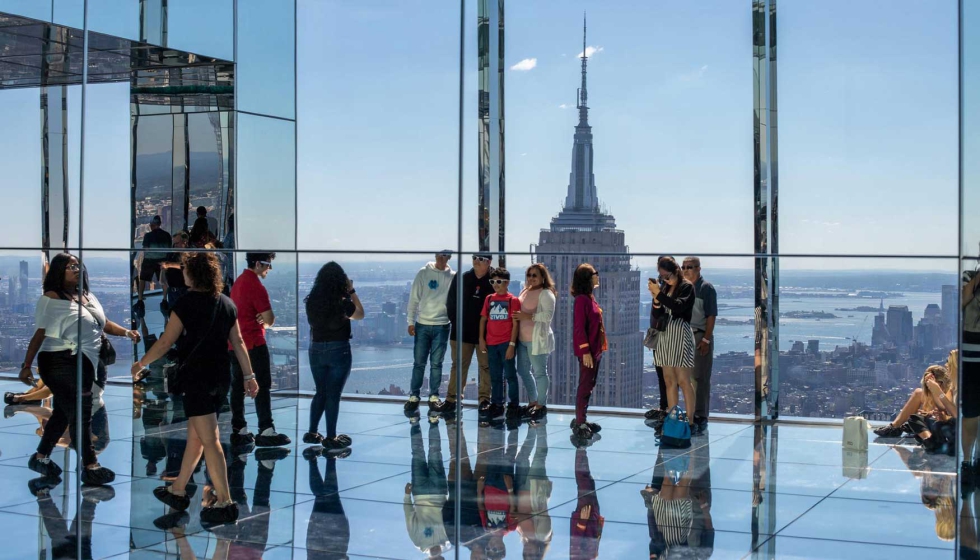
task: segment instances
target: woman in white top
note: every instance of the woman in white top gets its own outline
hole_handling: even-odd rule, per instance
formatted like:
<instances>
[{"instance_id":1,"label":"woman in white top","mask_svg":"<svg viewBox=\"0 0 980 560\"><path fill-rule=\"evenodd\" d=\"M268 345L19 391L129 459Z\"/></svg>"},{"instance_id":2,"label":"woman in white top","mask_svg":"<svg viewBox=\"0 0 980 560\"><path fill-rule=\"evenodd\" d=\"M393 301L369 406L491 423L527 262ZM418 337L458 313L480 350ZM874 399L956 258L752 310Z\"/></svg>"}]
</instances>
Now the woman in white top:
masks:
<instances>
[{"instance_id":1,"label":"woman in white top","mask_svg":"<svg viewBox=\"0 0 980 560\"><path fill-rule=\"evenodd\" d=\"M554 350L555 342L551 325L556 303L556 290L549 272L543 264L537 263L527 268L525 287L519 297L522 311L514 315L520 322L519 344L517 350L517 369L529 398L526 415L533 420L541 419L547 412L546 408L549 388L549 379L547 371L548 356Z\"/></svg>"},{"instance_id":2,"label":"woman in white top","mask_svg":"<svg viewBox=\"0 0 980 560\"><path fill-rule=\"evenodd\" d=\"M53 395L53 410L35 454L30 457L28 467L45 477L57 478L63 470L48 457L66 429L71 427L71 438L75 436L76 424L80 415L82 434L79 450L84 467L81 477L83 484L104 485L113 482L115 475L110 469L100 466L93 447L91 429L93 389L105 334L127 337L138 342L141 335L136 331L126 329L108 320L98 300L88 289L87 277L76 257L62 252L53 258L43 282L44 295L39 300L35 311L36 331L30 342L19 377L22 382L34 385L31 365L37 355L39 375ZM81 390L81 409L77 410L78 390ZM77 371L81 351L81 376Z\"/></svg>"}]
</instances>

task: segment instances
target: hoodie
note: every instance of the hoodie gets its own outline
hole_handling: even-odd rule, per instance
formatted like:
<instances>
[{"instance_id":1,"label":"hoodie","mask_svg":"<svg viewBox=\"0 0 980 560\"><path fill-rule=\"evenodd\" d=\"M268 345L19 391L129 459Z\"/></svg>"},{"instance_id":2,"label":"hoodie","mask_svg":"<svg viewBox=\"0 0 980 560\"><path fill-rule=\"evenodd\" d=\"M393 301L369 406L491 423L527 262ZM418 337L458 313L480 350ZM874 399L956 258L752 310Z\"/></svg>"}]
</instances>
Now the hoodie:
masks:
<instances>
[{"instance_id":1,"label":"hoodie","mask_svg":"<svg viewBox=\"0 0 980 560\"><path fill-rule=\"evenodd\" d=\"M443 522L442 509L446 501L446 495L415 495L413 504L413 494L405 494L403 505L407 530L414 545L424 552L428 552L433 546L442 546L444 553L449 547L449 539Z\"/></svg>"},{"instance_id":2,"label":"hoodie","mask_svg":"<svg viewBox=\"0 0 980 560\"><path fill-rule=\"evenodd\" d=\"M453 277L453 272L450 266L444 271L436 268L434 262L429 262L426 266L419 270L412 284L407 312L407 321L409 325L413 325L417 322L423 325L446 325L450 323L446 305L447 296Z\"/></svg>"}]
</instances>

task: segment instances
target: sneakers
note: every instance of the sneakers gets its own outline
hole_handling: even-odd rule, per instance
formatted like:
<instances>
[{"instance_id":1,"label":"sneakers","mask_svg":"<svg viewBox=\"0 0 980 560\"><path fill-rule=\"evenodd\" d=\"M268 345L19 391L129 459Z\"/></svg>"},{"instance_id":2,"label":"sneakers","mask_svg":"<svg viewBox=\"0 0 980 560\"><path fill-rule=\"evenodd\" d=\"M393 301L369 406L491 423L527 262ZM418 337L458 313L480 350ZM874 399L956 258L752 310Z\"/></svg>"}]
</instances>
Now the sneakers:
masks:
<instances>
[{"instance_id":1,"label":"sneakers","mask_svg":"<svg viewBox=\"0 0 980 560\"><path fill-rule=\"evenodd\" d=\"M456 407L456 402L452 400L447 399L447 400L442 401L435 405L430 405L430 411L434 411L440 414L450 414L455 413Z\"/></svg>"},{"instance_id":2,"label":"sneakers","mask_svg":"<svg viewBox=\"0 0 980 560\"><path fill-rule=\"evenodd\" d=\"M527 415L532 420L539 420L543 418L547 415L547 407L543 405L536 406L538 407L529 408Z\"/></svg>"},{"instance_id":3,"label":"sneakers","mask_svg":"<svg viewBox=\"0 0 980 560\"><path fill-rule=\"evenodd\" d=\"M173 494L168 486L159 486L154 489L153 492L154 497L174 510L182 512L189 508L190 502L190 496L186 491L184 495Z\"/></svg>"},{"instance_id":4,"label":"sneakers","mask_svg":"<svg viewBox=\"0 0 980 560\"><path fill-rule=\"evenodd\" d=\"M582 440L588 440L592 438L594 434L588 423L584 423L579 425L575 425L573 419L572 431L572 435L576 438Z\"/></svg>"},{"instance_id":5,"label":"sneakers","mask_svg":"<svg viewBox=\"0 0 980 560\"><path fill-rule=\"evenodd\" d=\"M894 426L889 424L873 429L874 433L879 437L888 438L895 438L902 437L904 431L902 427Z\"/></svg>"},{"instance_id":6,"label":"sneakers","mask_svg":"<svg viewBox=\"0 0 980 560\"><path fill-rule=\"evenodd\" d=\"M267 428L257 436L255 436L255 445L259 447L276 447L285 446L291 444L291 439L287 436L285 434L277 433L274 428Z\"/></svg>"},{"instance_id":7,"label":"sneakers","mask_svg":"<svg viewBox=\"0 0 980 560\"><path fill-rule=\"evenodd\" d=\"M428 406L431 411L434 407L435 407L441 404L441 402L438 396L436 395L430 395L429 399L428 400Z\"/></svg>"},{"instance_id":8,"label":"sneakers","mask_svg":"<svg viewBox=\"0 0 980 560\"><path fill-rule=\"evenodd\" d=\"M233 431L230 437L231 446L236 448L243 447L255 442L255 436L246 430L243 432Z\"/></svg>"},{"instance_id":9,"label":"sneakers","mask_svg":"<svg viewBox=\"0 0 980 560\"><path fill-rule=\"evenodd\" d=\"M229 502L225 504L217 504L213 506L203 508L201 512L201 519L202 525L217 525L229 523L234 523L238 518L239 513L238 506L235 502Z\"/></svg>"},{"instance_id":10,"label":"sneakers","mask_svg":"<svg viewBox=\"0 0 980 560\"><path fill-rule=\"evenodd\" d=\"M29 490L34 497L43 497L48 495L50 491L62 482L62 478L55 476L53 477L43 476L30 480L28 483Z\"/></svg>"},{"instance_id":11,"label":"sneakers","mask_svg":"<svg viewBox=\"0 0 980 560\"><path fill-rule=\"evenodd\" d=\"M706 432L708 428L708 418L695 416L694 421L696 428L696 434L698 435L702 434Z\"/></svg>"},{"instance_id":12,"label":"sneakers","mask_svg":"<svg viewBox=\"0 0 980 560\"><path fill-rule=\"evenodd\" d=\"M591 433L597 433L601 431L601 427L599 424L591 422L586 422L585 424L581 424L588 427ZM576 423L574 417L570 423L570 428L574 431L576 428Z\"/></svg>"},{"instance_id":13,"label":"sneakers","mask_svg":"<svg viewBox=\"0 0 980 560\"><path fill-rule=\"evenodd\" d=\"M62 472L62 468L48 457L39 460L35 454L30 457L28 464L28 467L44 477L59 477Z\"/></svg>"},{"instance_id":14,"label":"sneakers","mask_svg":"<svg viewBox=\"0 0 980 560\"><path fill-rule=\"evenodd\" d=\"M154 520L153 525L159 529L164 531L171 530L178 528L185 528L189 520L189 515L184 511L173 511Z\"/></svg>"},{"instance_id":15,"label":"sneakers","mask_svg":"<svg viewBox=\"0 0 980 560\"><path fill-rule=\"evenodd\" d=\"M484 400L480 402L478 410L480 414L487 414L492 403L488 400Z\"/></svg>"},{"instance_id":16,"label":"sneakers","mask_svg":"<svg viewBox=\"0 0 980 560\"><path fill-rule=\"evenodd\" d=\"M658 408L654 408L649 410L645 412L644 417L649 420L662 420L667 416L667 412L662 409Z\"/></svg>"},{"instance_id":17,"label":"sneakers","mask_svg":"<svg viewBox=\"0 0 980 560\"><path fill-rule=\"evenodd\" d=\"M409 399L404 406L404 410L406 414L413 414L417 411L419 407L420 399L418 396L410 396Z\"/></svg>"},{"instance_id":18,"label":"sneakers","mask_svg":"<svg viewBox=\"0 0 980 560\"><path fill-rule=\"evenodd\" d=\"M81 480L84 485L97 486L104 486L112 483L115 479L115 474L112 470L97 464L92 467L87 467L82 470Z\"/></svg>"},{"instance_id":19,"label":"sneakers","mask_svg":"<svg viewBox=\"0 0 980 560\"><path fill-rule=\"evenodd\" d=\"M503 404L491 404L487 411L486 418L492 419L496 419L504 416L505 410Z\"/></svg>"},{"instance_id":20,"label":"sneakers","mask_svg":"<svg viewBox=\"0 0 980 560\"><path fill-rule=\"evenodd\" d=\"M261 462L268 461L274 462L285 458L290 454L291 450L287 448L279 447L268 447L256 450L254 455L255 459Z\"/></svg>"},{"instance_id":21,"label":"sneakers","mask_svg":"<svg viewBox=\"0 0 980 560\"><path fill-rule=\"evenodd\" d=\"M506 416L509 418L520 418L524 416L525 409L518 404L512 402L507 405L506 410Z\"/></svg>"},{"instance_id":22,"label":"sneakers","mask_svg":"<svg viewBox=\"0 0 980 560\"><path fill-rule=\"evenodd\" d=\"M317 445L321 444L324 438L322 435L317 432L309 432L304 435L302 439L303 443L308 444L313 444Z\"/></svg>"}]
</instances>

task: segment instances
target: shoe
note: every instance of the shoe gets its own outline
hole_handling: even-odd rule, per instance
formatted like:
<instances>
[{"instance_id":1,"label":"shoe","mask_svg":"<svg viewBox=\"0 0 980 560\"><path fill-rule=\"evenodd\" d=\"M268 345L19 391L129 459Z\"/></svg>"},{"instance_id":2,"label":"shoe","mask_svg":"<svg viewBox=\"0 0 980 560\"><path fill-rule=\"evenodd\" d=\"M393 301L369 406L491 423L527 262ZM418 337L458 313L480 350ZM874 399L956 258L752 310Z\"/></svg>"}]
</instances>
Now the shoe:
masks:
<instances>
[{"instance_id":1,"label":"shoe","mask_svg":"<svg viewBox=\"0 0 980 560\"><path fill-rule=\"evenodd\" d=\"M594 434L590 427L589 427L588 423L578 425L574 425L574 420L573 423L572 430L572 434L576 439L583 440L591 440Z\"/></svg>"},{"instance_id":2,"label":"shoe","mask_svg":"<svg viewBox=\"0 0 980 560\"><path fill-rule=\"evenodd\" d=\"M142 300L138 300L133 306L133 312L137 318L142 319L145 315L145 302Z\"/></svg>"},{"instance_id":3,"label":"shoe","mask_svg":"<svg viewBox=\"0 0 980 560\"><path fill-rule=\"evenodd\" d=\"M255 442L255 436L250 432L241 433L237 431L233 431L230 437L230 442L233 448L243 447Z\"/></svg>"},{"instance_id":4,"label":"shoe","mask_svg":"<svg viewBox=\"0 0 980 560\"><path fill-rule=\"evenodd\" d=\"M29 490L34 497L43 497L48 495L50 491L62 482L61 478L57 476L43 476L30 480L28 483Z\"/></svg>"},{"instance_id":5,"label":"shoe","mask_svg":"<svg viewBox=\"0 0 980 560\"><path fill-rule=\"evenodd\" d=\"M501 404L492 404L488 409L487 418L491 419L496 419L504 416L504 406Z\"/></svg>"},{"instance_id":6,"label":"shoe","mask_svg":"<svg viewBox=\"0 0 980 560\"><path fill-rule=\"evenodd\" d=\"M525 408L516 403L509 403L506 407L505 414L508 419L512 418L516 418L521 419L524 415Z\"/></svg>"},{"instance_id":7,"label":"shoe","mask_svg":"<svg viewBox=\"0 0 980 560\"><path fill-rule=\"evenodd\" d=\"M600 432L602 428L599 424L592 422L586 422L585 425L587 425L591 433L596 433ZM576 428L576 423L573 417L570 423L570 428L574 431Z\"/></svg>"},{"instance_id":8,"label":"shoe","mask_svg":"<svg viewBox=\"0 0 980 560\"><path fill-rule=\"evenodd\" d=\"M291 444L291 439L284 434L278 433L272 428L268 428L255 437L255 445L258 447L276 447L285 446Z\"/></svg>"},{"instance_id":9,"label":"shoe","mask_svg":"<svg viewBox=\"0 0 980 560\"><path fill-rule=\"evenodd\" d=\"M491 402L488 400L484 400L480 402L478 411L482 414L486 413L491 405Z\"/></svg>"},{"instance_id":10,"label":"shoe","mask_svg":"<svg viewBox=\"0 0 980 560\"><path fill-rule=\"evenodd\" d=\"M873 431L878 437L889 438L898 438L903 436L905 430L901 427L895 426L889 424L874 429Z\"/></svg>"},{"instance_id":11,"label":"shoe","mask_svg":"<svg viewBox=\"0 0 980 560\"><path fill-rule=\"evenodd\" d=\"M410 396L409 399L404 406L404 410L406 414L410 414L415 413L418 409L420 401L419 396Z\"/></svg>"},{"instance_id":12,"label":"shoe","mask_svg":"<svg viewBox=\"0 0 980 560\"><path fill-rule=\"evenodd\" d=\"M213 526L236 522L239 514L237 503L230 502L222 505L217 505L203 508L200 515L202 524L206 529Z\"/></svg>"},{"instance_id":13,"label":"shoe","mask_svg":"<svg viewBox=\"0 0 980 560\"><path fill-rule=\"evenodd\" d=\"M302 455L304 459L308 461L315 460L322 455L323 448L319 445L315 445L307 448L303 450Z\"/></svg>"},{"instance_id":14,"label":"shoe","mask_svg":"<svg viewBox=\"0 0 980 560\"><path fill-rule=\"evenodd\" d=\"M441 402L438 396L436 395L430 395L429 399L428 400L428 406L430 410L437 406L441 404Z\"/></svg>"},{"instance_id":15,"label":"shoe","mask_svg":"<svg viewBox=\"0 0 980 560\"><path fill-rule=\"evenodd\" d=\"M161 530L166 531L178 528L185 528L189 520L189 515L184 511L173 511L158 518L153 521L154 526Z\"/></svg>"},{"instance_id":16,"label":"shoe","mask_svg":"<svg viewBox=\"0 0 980 560\"><path fill-rule=\"evenodd\" d=\"M323 441L324 437L317 432L309 432L304 435L302 439L303 443L308 444L313 444L318 445Z\"/></svg>"},{"instance_id":17,"label":"shoe","mask_svg":"<svg viewBox=\"0 0 980 560\"><path fill-rule=\"evenodd\" d=\"M337 436L333 438L325 438L321 444L324 451L337 450L343 449L349 447L351 443L349 436Z\"/></svg>"},{"instance_id":18,"label":"shoe","mask_svg":"<svg viewBox=\"0 0 980 560\"><path fill-rule=\"evenodd\" d=\"M507 430L514 430L519 429L523 421L522 417L518 415L515 415L506 417L505 424Z\"/></svg>"},{"instance_id":19,"label":"shoe","mask_svg":"<svg viewBox=\"0 0 980 560\"><path fill-rule=\"evenodd\" d=\"M112 500L115 496L115 489L111 486L95 486L95 487L83 489L83 499L91 503L96 504Z\"/></svg>"},{"instance_id":20,"label":"shoe","mask_svg":"<svg viewBox=\"0 0 980 560\"><path fill-rule=\"evenodd\" d=\"M659 408L655 408L649 410L645 412L644 417L649 420L661 420L665 418L667 414L663 409Z\"/></svg>"},{"instance_id":21,"label":"shoe","mask_svg":"<svg viewBox=\"0 0 980 560\"><path fill-rule=\"evenodd\" d=\"M430 423L430 425L438 425L439 420L441 415L431 410L429 412L428 419Z\"/></svg>"},{"instance_id":22,"label":"shoe","mask_svg":"<svg viewBox=\"0 0 980 560\"><path fill-rule=\"evenodd\" d=\"M18 395L12 392L5 392L4 395L3 400L6 405L10 405L19 404L14 401L14 397Z\"/></svg>"},{"instance_id":23,"label":"shoe","mask_svg":"<svg viewBox=\"0 0 980 560\"><path fill-rule=\"evenodd\" d=\"M430 405L430 411L434 411L441 414L455 413L456 407L456 402L453 400L446 399L448 400L441 401L435 405Z\"/></svg>"},{"instance_id":24,"label":"shoe","mask_svg":"<svg viewBox=\"0 0 980 560\"><path fill-rule=\"evenodd\" d=\"M349 457L352 453L352 449L349 447L339 449L329 449L331 450L324 449L322 453L326 458L331 459L343 459Z\"/></svg>"},{"instance_id":25,"label":"shoe","mask_svg":"<svg viewBox=\"0 0 980 560\"><path fill-rule=\"evenodd\" d=\"M528 414L529 418L533 420L539 420L545 417L548 411L546 406L542 405L538 405L540 406L529 409Z\"/></svg>"},{"instance_id":26,"label":"shoe","mask_svg":"<svg viewBox=\"0 0 980 560\"><path fill-rule=\"evenodd\" d=\"M184 495L178 495L171 493L168 486L159 486L154 489L153 492L154 497L171 508L178 511L184 511L189 508L191 496L187 490Z\"/></svg>"},{"instance_id":27,"label":"shoe","mask_svg":"<svg viewBox=\"0 0 980 560\"><path fill-rule=\"evenodd\" d=\"M28 467L44 477L59 477L62 473L61 467L48 457L43 459L38 459L35 453L29 458Z\"/></svg>"},{"instance_id":28,"label":"shoe","mask_svg":"<svg viewBox=\"0 0 980 560\"><path fill-rule=\"evenodd\" d=\"M115 479L115 474L112 470L97 464L94 468L85 467L82 471L81 480L84 485L97 486L104 486L112 483Z\"/></svg>"},{"instance_id":29,"label":"shoe","mask_svg":"<svg viewBox=\"0 0 980 560\"><path fill-rule=\"evenodd\" d=\"M705 417L699 417L695 416L694 420L697 427L697 433L702 434L706 432L708 428L708 419Z\"/></svg>"},{"instance_id":30,"label":"shoe","mask_svg":"<svg viewBox=\"0 0 980 560\"><path fill-rule=\"evenodd\" d=\"M268 447L256 450L254 455L255 459L261 462L264 461L276 461L284 459L289 455L291 451L289 448L279 447Z\"/></svg>"}]
</instances>

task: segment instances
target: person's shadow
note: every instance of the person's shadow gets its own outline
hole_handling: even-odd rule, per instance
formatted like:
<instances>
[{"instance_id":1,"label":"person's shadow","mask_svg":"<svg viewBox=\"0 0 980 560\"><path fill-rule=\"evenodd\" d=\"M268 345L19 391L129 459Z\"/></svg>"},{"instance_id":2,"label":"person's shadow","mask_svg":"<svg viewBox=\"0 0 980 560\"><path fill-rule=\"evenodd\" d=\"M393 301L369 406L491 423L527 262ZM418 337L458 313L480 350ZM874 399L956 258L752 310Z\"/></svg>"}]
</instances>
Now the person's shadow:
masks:
<instances>
[{"instance_id":1,"label":"person's shadow","mask_svg":"<svg viewBox=\"0 0 980 560\"><path fill-rule=\"evenodd\" d=\"M112 486L84 487L81 506L70 525L50 495L49 489L43 486L36 494L39 513L51 543L51 560L74 559L79 558L78 554L79 544L81 549L81 559L88 560L93 559L92 544L92 526L96 512L96 507L100 502L112 500L116 495ZM64 504L67 512L68 505ZM30 481L34 483L38 479Z\"/></svg>"}]
</instances>

